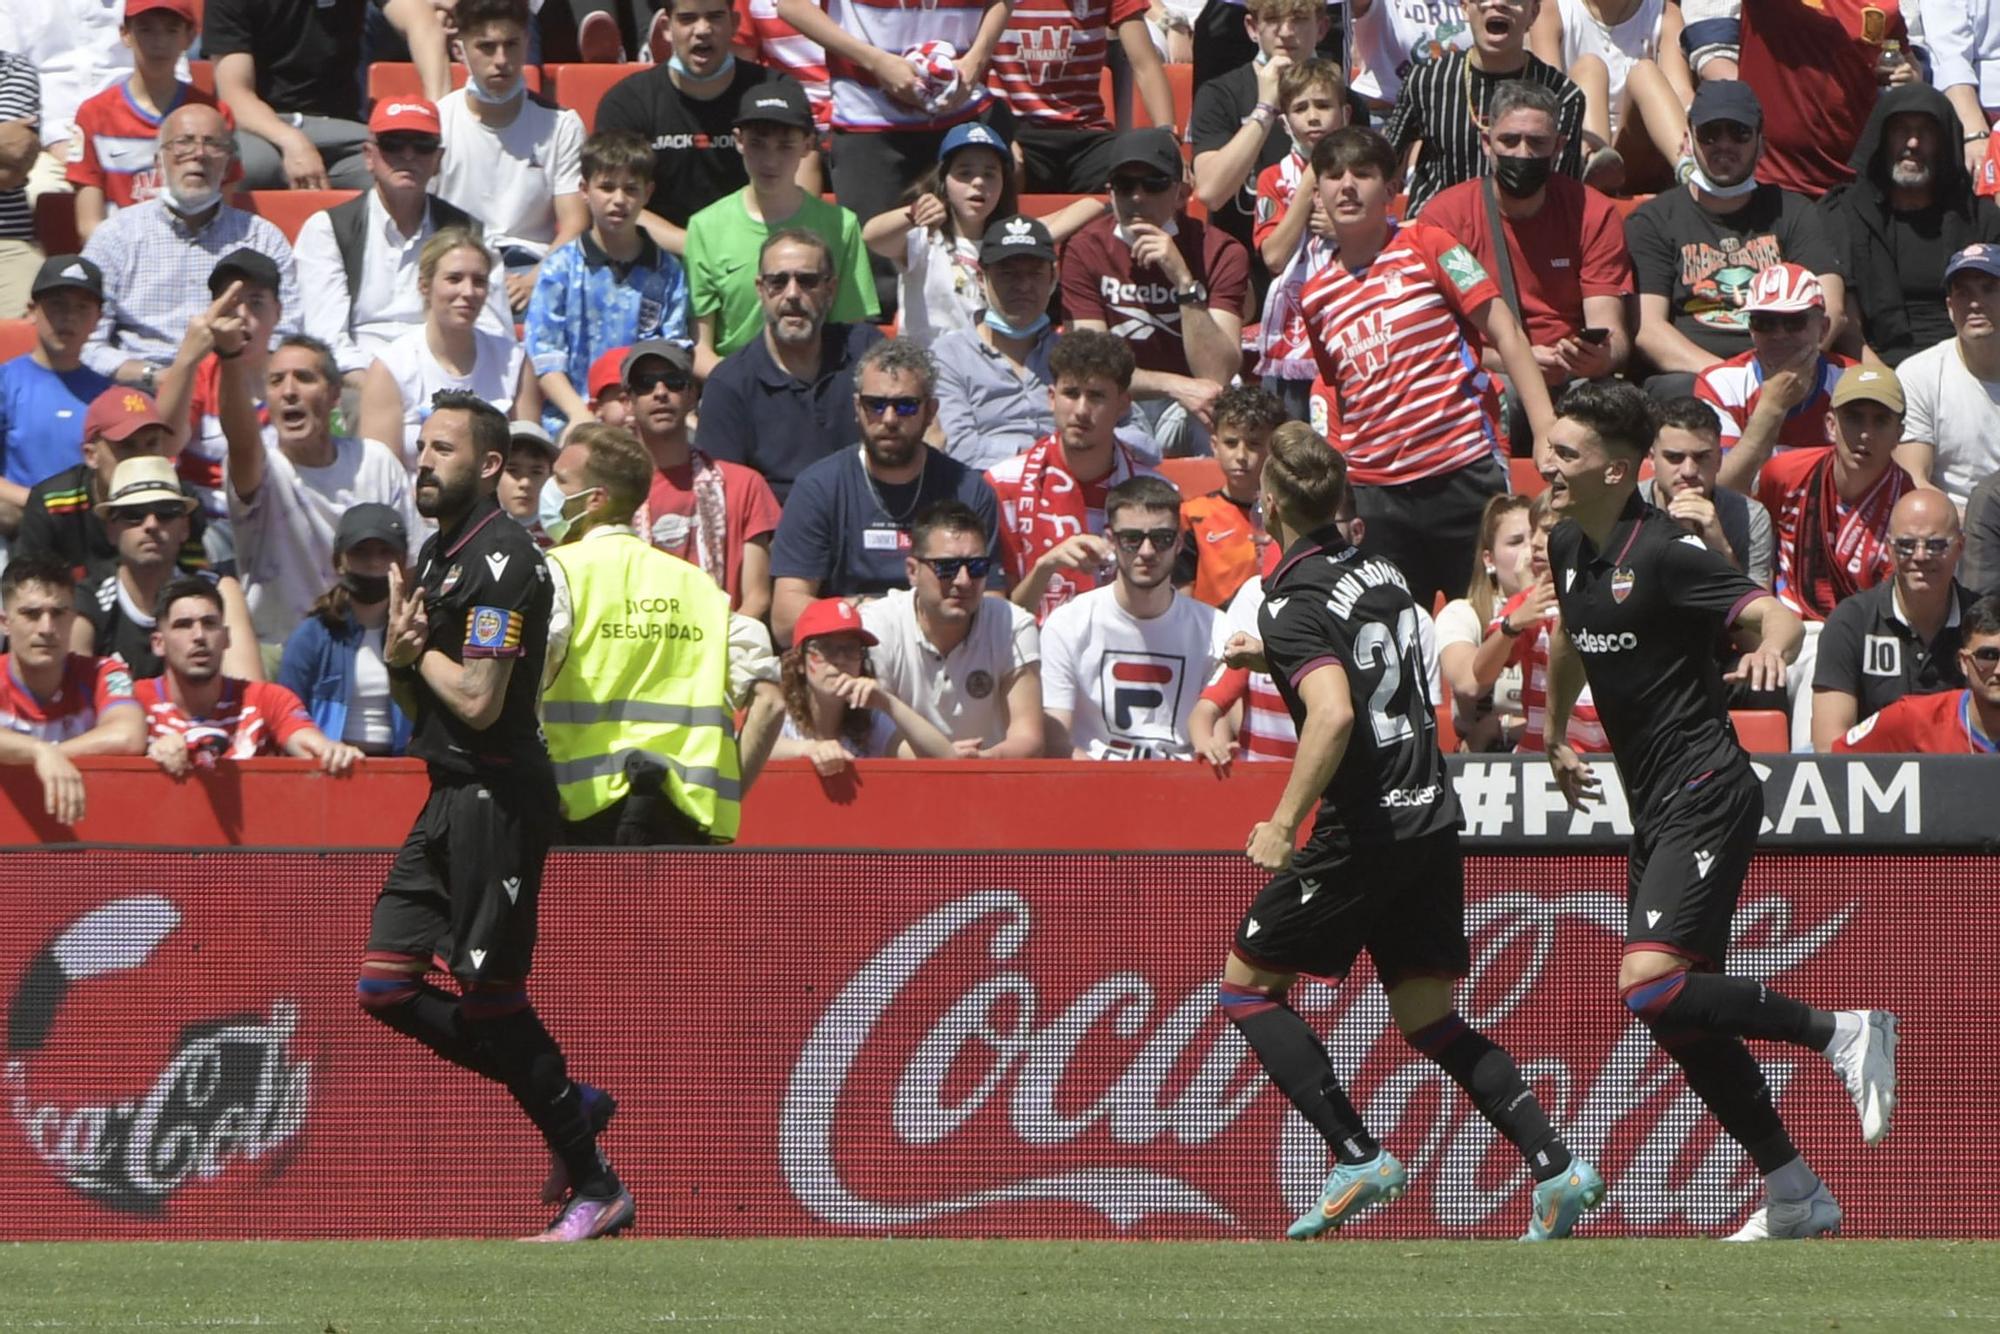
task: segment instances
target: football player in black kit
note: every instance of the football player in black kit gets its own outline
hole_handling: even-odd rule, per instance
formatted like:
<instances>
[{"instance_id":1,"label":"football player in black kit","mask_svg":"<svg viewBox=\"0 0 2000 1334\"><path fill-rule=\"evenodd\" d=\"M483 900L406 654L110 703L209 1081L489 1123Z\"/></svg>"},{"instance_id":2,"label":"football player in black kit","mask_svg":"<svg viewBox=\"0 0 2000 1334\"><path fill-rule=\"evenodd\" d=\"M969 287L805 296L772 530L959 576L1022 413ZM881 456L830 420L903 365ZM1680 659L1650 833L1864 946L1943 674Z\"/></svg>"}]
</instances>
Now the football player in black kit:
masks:
<instances>
[{"instance_id":1,"label":"football player in black kit","mask_svg":"<svg viewBox=\"0 0 2000 1334\"><path fill-rule=\"evenodd\" d=\"M1780 689L1803 636L1797 616L1671 518L1636 498L1639 467L1654 438L1654 410L1642 390L1609 381L1583 384L1566 394L1540 460L1559 522L1548 543L1563 631L1552 638L1546 736L1555 777L1573 809L1597 797L1598 782L1563 738L1572 705L1587 680L1623 781L1635 829L1628 861L1628 923L1618 986L1627 1005L1681 1068L1689 1085L1764 1175L1766 1202L1730 1240L1791 1239L1838 1231L1840 1207L1791 1143L1744 1037L1780 1041L1824 1053L1841 1076L1860 1114L1864 1140L1873 1145L1887 1132L1895 1099L1896 1018L1883 1010L1823 1011L1780 994L1755 979L1722 974L1732 919L1763 817L1762 788L1728 721L1715 643L1726 626L1746 650L1730 676L1758 689Z\"/></svg>"},{"instance_id":2,"label":"football player in black kit","mask_svg":"<svg viewBox=\"0 0 2000 1334\"><path fill-rule=\"evenodd\" d=\"M393 570L384 654L396 698L415 723L409 753L427 761L432 789L378 895L357 990L364 1011L458 1065L503 1085L541 1133L557 1163L544 1195L571 1194L556 1218L534 1241L579 1241L614 1233L633 1221L633 1200L596 1148L596 1132L609 1117L609 1098L568 1078L562 1053L537 1016L526 994L543 864L557 821L558 795L539 727L537 701L553 589L536 543L493 499L510 447L508 422L476 395L454 391L437 394L420 435L415 497L419 511L439 524L419 555L414 591ZM434 954L444 950L457 995L424 980Z\"/></svg>"},{"instance_id":3,"label":"football player in black kit","mask_svg":"<svg viewBox=\"0 0 2000 1334\"><path fill-rule=\"evenodd\" d=\"M1338 980L1366 948L1382 981L1394 1020L1409 1044L1443 1069L1522 1155L1536 1181L1527 1240L1561 1239L1605 1194L1598 1171L1568 1151L1507 1053L1467 1025L1453 1008L1453 984L1468 971L1458 805L1440 754L1419 641L1417 609L1401 572L1390 562L1361 555L1335 521L1347 485L1344 459L1305 425L1291 422L1275 431L1262 482L1262 514L1282 553L1259 616L1262 647L1232 642L1233 657L1269 671L1299 731L1297 754L1277 810L1250 833L1246 853L1272 876L1240 923L1219 990L1219 1003L1272 1078L1328 1145L1334 1164L1318 1202L1292 1224L1287 1235L1303 1240L1340 1227L1376 1203L1395 1200L1407 1185L1405 1168L1373 1139L1338 1081L1319 1037L1286 1001L1299 973ZM1318 807L1306 848L1294 855L1298 827Z\"/></svg>"}]
</instances>

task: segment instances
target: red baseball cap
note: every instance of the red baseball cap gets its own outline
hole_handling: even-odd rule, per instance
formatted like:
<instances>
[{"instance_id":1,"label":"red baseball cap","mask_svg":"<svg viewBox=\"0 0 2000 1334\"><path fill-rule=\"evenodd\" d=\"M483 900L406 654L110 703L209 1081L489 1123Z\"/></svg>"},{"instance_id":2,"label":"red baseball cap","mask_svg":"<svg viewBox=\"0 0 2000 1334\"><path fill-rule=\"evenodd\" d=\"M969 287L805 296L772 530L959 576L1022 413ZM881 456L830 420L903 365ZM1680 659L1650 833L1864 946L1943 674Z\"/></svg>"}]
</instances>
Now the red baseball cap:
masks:
<instances>
[{"instance_id":1,"label":"red baseball cap","mask_svg":"<svg viewBox=\"0 0 2000 1334\"><path fill-rule=\"evenodd\" d=\"M127 23L142 13L158 10L165 10L173 13L191 26L200 26L194 0L126 0L124 18Z\"/></svg>"},{"instance_id":2,"label":"red baseball cap","mask_svg":"<svg viewBox=\"0 0 2000 1334\"><path fill-rule=\"evenodd\" d=\"M800 615L793 628L793 644L802 646L815 637L838 633L856 633L864 645L873 646L880 641L866 629L855 606L845 599L828 597L816 600Z\"/></svg>"},{"instance_id":3,"label":"red baseball cap","mask_svg":"<svg viewBox=\"0 0 2000 1334\"><path fill-rule=\"evenodd\" d=\"M376 103L370 115L367 128L371 134L398 133L426 134L435 137L441 137L441 120L434 104L419 97L397 97L382 99Z\"/></svg>"},{"instance_id":4,"label":"red baseball cap","mask_svg":"<svg viewBox=\"0 0 2000 1334\"><path fill-rule=\"evenodd\" d=\"M101 438L115 442L123 441L147 426L166 427L165 423L158 414L152 398L140 390L127 386L115 386L104 391L92 401L87 410L83 425L82 439L86 441Z\"/></svg>"},{"instance_id":5,"label":"red baseball cap","mask_svg":"<svg viewBox=\"0 0 2000 1334\"><path fill-rule=\"evenodd\" d=\"M622 387L622 364L628 348L618 347L607 351L592 363L587 376L587 399L594 403L608 390Z\"/></svg>"}]
</instances>

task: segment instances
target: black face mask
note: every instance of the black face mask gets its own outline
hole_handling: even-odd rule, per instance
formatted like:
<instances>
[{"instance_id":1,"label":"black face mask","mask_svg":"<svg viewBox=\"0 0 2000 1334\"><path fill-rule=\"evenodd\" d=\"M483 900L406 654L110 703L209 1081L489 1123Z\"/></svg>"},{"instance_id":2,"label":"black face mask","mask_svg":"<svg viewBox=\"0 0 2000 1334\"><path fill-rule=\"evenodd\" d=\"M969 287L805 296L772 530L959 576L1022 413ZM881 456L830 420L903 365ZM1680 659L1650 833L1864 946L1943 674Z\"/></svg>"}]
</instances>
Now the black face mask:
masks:
<instances>
[{"instance_id":1,"label":"black face mask","mask_svg":"<svg viewBox=\"0 0 2000 1334\"><path fill-rule=\"evenodd\" d=\"M1514 157L1501 156L1495 159L1494 178L1500 190L1510 197L1518 199L1531 197L1544 188L1551 174L1553 160L1546 158Z\"/></svg>"},{"instance_id":2,"label":"black face mask","mask_svg":"<svg viewBox=\"0 0 2000 1334\"><path fill-rule=\"evenodd\" d=\"M360 574L350 570L342 573L342 583L354 600L366 604L372 604L386 601L389 596L389 580L387 574L371 576Z\"/></svg>"}]
</instances>

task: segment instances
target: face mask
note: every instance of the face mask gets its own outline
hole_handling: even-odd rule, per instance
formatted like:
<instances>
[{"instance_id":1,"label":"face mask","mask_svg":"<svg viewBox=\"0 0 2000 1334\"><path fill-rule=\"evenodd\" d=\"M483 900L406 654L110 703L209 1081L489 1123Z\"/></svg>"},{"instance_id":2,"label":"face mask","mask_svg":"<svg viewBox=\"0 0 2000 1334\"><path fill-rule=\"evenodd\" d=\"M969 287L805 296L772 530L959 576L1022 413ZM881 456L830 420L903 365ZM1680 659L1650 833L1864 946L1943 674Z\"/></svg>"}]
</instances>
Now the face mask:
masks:
<instances>
[{"instance_id":1,"label":"face mask","mask_svg":"<svg viewBox=\"0 0 2000 1334\"><path fill-rule=\"evenodd\" d=\"M363 575L350 570L342 573L341 582L355 601L366 604L373 604L387 601L389 594L389 579L387 575Z\"/></svg>"},{"instance_id":2,"label":"face mask","mask_svg":"<svg viewBox=\"0 0 2000 1334\"><path fill-rule=\"evenodd\" d=\"M696 75L684 64L678 54L671 57L668 62L669 70L683 78L705 82L712 79L726 78L732 74L735 64L735 58L733 53L727 56L717 71L707 76Z\"/></svg>"},{"instance_id":3,"label":"face mask","mask_svg":"<svg viewBox=\"0 0 2000 1334\"><path fill-rule=\"evenodd\" d=\"M481 81L468 79L465 85L469 98L487 105L498 105L511 102L522 93L525 86L524 74L517 73L513 81L506 91L498 94L488 93Z\"/></svg>"},{"instance_id":4,"label":"face mask","mask_svg":"<svg viewBox=\"0 0 2000 1334\"><path fill-rule=\"evenodd\" d=\"M562 492L554 477L546 479L538 498L538 520L544 532L554 544L562 544L576 521L573 517L566 516L564 512L569 501L575 498ZM587 492L578 492L579 497Z\"/></svg>"},{"instance_id":5,"label":"face mask","mask_svg":"<svg viewBox=\"0 0 2000 1334\"><path fill-rule=\"evenodd\" d=\"M1030 324L1018 327L1011 324L995 309L988 307L981 318L988 328L1005 337L1024 340L1034 337L1050 325L1050 317L1045 310Z\"/></svg>"},{"instance_id":6,"label":"face mask","mask_svg":"<svg viewBox=\"0 0 2000 1334\"><path fill-rule=\"evenodd\" d=\"M218 203L221 198L221 189L213 187L199 194L182 194L164 183L159 190L172 210L184 216L193 216L201 214Z\"/></svg>"},{"instance_id":7,"label":"face mask","mask_svg":"<svg viewBox=\"0 0 2000 1334\"><path fill-rule=\"evenodd\" d=\"M1544 188L1551 174L1552 160L1547 158L1502 156L1495 159L1493 174L1498 188L1510 198L1521 199L1532 197Z\"/></svg>"},{"instance_id":8,"label":"face mask","mask_svg":"<svg viewBox=\"0 0 2000 1334\"><path fill-rule=\"evenodd\" d=\"M1717 184L1707 177L1698 160L1689 158L1689 181L1706 194L1722 198L1736 198L1752 193L1759 186L1753 172L1737 184L1725 186Z\"/></svg>"},{"instance_id":9,"label":"face mask","mask_svg":"<svg viewBox=\"0 0 2000 1334\"><path fill-rule=\"evenodd\" d=\"M1122 221L1114 226L1114 235L1129 248L1133 243L1134 238L1128 227ZM1178 237L1177 219L1170 219L1159 229L1168 237Z\"/></svg>"}]
</instances>

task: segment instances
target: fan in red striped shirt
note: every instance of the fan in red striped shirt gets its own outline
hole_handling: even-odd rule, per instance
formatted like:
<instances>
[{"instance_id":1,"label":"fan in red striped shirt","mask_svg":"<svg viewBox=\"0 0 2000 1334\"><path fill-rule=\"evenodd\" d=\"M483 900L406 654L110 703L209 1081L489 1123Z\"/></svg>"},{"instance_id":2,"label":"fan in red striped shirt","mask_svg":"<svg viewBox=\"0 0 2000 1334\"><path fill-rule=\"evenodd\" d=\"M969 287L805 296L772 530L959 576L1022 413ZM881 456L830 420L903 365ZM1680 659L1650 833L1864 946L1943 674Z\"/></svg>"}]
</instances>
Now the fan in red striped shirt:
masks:
<instances>
[{"instance_id":1,"label":"fan in red striped shirt","mask_svg":"<svg viewBox=\"0 0 2000 1334\"><path fill-rule=\"evenodd\" d=\"M1345 455L1370 529L1369 553L1389 558L1401 568L1419 605L1427 606L1437 591L1457 592L1475 553L1480 515L1487 497L1506 489L1506 473L1499 461L1496 387L1481 368L1481 340L1495 347L1539 437L1555 418L1527 338L1478 260L1452 236L1421 222L1399 224L1386 213L1398 167L1386 140L1373 131L1351 127L1329 133L1311 155L1321 202L1333 221L1340 256L1308 282L1300 296L1315 359L1332 403L1328 437Z\"/></svg>"},{"instance_id":2,"label":"fan in red striped shirt","mask_svg":"<svg viewBox=\"0 0 2000 1334\"><path fill-rule=\"evenodd\" d=\"M1146 23L1147 0L1015 0L989 71L989 83L1001 93L1015 116L1013 139L1024 157L1024 191L1095 194L1101 191L1112 166L1113 123L1103 97L1101 79L1114 38L1131 63L1137 94L1153 124L1172 127L1176 122L1172 93Z\"/></svg>"},{"instance_id":3,"label":"fan in red striped shirt","mask_svg":"<svg viewBox=\"0 0 2000 1334\"><path fill-rule=\"evenodd\" d=\"M824 132L831 122L832 104L825 49L779 16L775 0L733 0L738 22L734 45L745 58L791 74L805 90L818 127Z\"/></svg>"}]
</instances>

